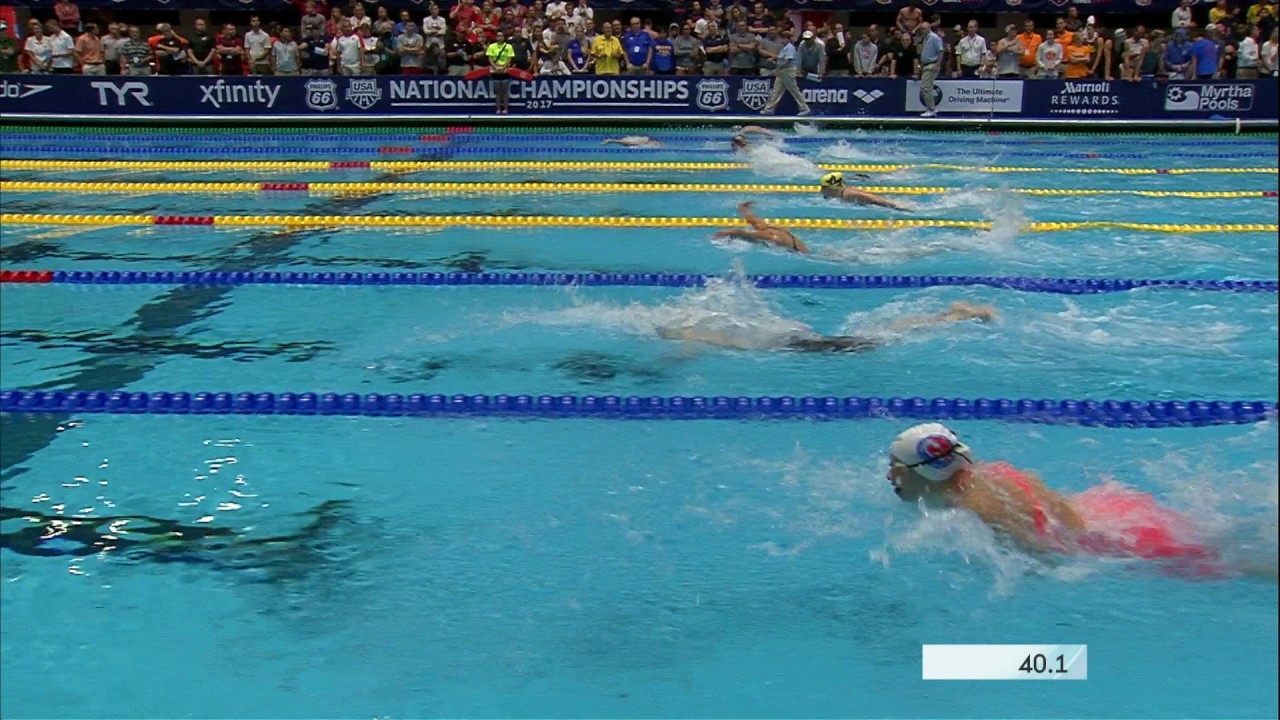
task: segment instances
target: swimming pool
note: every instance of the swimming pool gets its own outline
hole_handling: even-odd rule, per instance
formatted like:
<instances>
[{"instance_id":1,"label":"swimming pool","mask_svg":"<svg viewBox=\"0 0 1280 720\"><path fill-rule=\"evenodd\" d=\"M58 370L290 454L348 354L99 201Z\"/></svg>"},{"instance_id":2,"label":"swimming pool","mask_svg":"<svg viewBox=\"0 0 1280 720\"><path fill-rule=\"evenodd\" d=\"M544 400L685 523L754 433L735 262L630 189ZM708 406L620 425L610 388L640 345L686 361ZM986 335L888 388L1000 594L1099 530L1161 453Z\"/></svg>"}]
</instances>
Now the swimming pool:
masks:
<instances>
[{"instance_id":1,"label":"swimming pool","mask_svg":"<svg viewBox=\"0 0 1280 720\"><path fill-rule=\"evenodd\" d=\"M1010 550L969 517L903 506L884 483L884 449L908 420L663 420L14 414L3 417L3 714L7 717L72 716L346 717L511 716L1276 717L1276 583L1245 578L1193 582L1125 561L1035 558ZM1 185L3 268L85 271L710 273L708 287L0 285L4 388L71 390L492 394L890 396L1274 401L1278 393L1276 294L1154 289L1072 296L971 285L853 290L757 288L745 274L905 275L1274 280L1275 231L1215 232L1215 223L1276 224L1275 136L856 133L806 130L734 158L723 130L662 131L662 149L601 148L598 130L467 132L439 128L246 134L120 133L94 157L81 133L10 128L0 132L3 182L82 182L51 191ZM953 423L980 454L1039 471L1052 486L1075 492L1113 478L1197 515L1232 559L1275 567L1278 437L1274 423L1130 430L968 420ZM921 643L1089 643L1093 667L1088 681L1063 685L921 682ZM729 218L748 199L765 218L982 221L988 228L797 229L816 253L803 256L709 238L717 226L558 227L528 217ZM872 335L888 344L855 356L697 347L658 337L659 327L696 325L766 339L803 325L823 333ZM500 218L508 225L297 227L72 224L94 214L191 217ZM826 203L813 192L817 164L872 168L857 183L887 188L918 210L909 216ZM1000 320L890 333L892 319L940 310L956 300L995 305ZM83 526L61 525L75 515L98 518L117 549L77 556ZM135 161L262 161L253 171L199 165L130 169ZM1028 223L1104 222L1138 227L1027 230ZM17 160L107 160L106 166L23 167ZM313 184L289 191L217 186L238 182ZM391 158L404 167L312 167L295 162L374 163ZM637 162L738 164L742 167L635 168ZM206 183L180 192L109 183ZM656 191L634 183L700 184L698 189Z\"/></svg>"}]
</instances>

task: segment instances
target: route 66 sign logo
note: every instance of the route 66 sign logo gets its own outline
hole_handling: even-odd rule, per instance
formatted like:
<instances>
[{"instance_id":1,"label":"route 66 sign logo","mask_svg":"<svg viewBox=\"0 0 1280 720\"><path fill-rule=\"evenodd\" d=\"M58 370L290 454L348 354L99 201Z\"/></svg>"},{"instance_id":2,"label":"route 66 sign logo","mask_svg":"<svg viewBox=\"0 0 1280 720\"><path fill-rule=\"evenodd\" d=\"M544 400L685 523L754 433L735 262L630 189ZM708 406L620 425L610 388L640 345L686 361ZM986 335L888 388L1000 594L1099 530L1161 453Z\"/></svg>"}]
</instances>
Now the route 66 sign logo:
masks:
<instances>
[{"instance_id":1,"label":"route 66 sign logo","mask_svg":"<svg viewBox=\"0 0 1280 720\"><path fill-rule=\"evenodd\" d=\"M727 109L729 105L729 86L726 80L705 79L698 82L696 89L696 104L700 109L711 112L721 111Z\"/></svg>"},{"instance_id":2,"label":"route 66 sign logo","mask_svg":"<svg viewBox=\"0 0 1280 720\"><path fill-rule=\"evenodd\" d=\"M324 111L336 109L338 104L337 84L331 79L314 79L308 81L305 86L305 101L307 106L313 110Z\"/></svg>"}]
</instances>

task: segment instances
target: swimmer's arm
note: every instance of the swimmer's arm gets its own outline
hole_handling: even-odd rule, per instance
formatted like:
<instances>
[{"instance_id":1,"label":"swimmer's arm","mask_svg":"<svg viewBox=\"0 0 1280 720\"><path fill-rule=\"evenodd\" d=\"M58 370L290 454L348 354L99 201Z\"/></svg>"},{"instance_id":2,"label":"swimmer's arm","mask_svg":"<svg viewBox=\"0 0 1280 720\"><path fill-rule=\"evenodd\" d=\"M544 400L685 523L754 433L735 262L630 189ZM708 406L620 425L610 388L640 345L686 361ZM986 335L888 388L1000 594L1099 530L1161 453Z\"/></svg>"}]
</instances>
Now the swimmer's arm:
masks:
<instances>
[{"instance_id":1,"label":"swimmer's arm","mask_svg":"<svg viewBox=\"0 0 1280 720\"><path fill-rule=\"evenodd\" d=\"M961 303L956 303L947 311L932 315L910 316L899 318L890 323L887 328L892 331L898 331L924 327L929 327L972 319L987 320L993 319L997 316L995 310L989 306L972 306Z\"/></svg>"},{"instance_id":2,"label":"swimmer's arm","mask_svg":"<svg viewBox=\"0 0 1280 720\"><path fill-rule=\"evenodd\" d=\"M758 230L762 230L768 228L768 224L763 221L753 213L751 209L754 203L749 201L741 203L737 206L737 210L744 220L754 228Z\"/></svg>"},{"instance_id":3,"label":"swimmer's arm","mask_svg":"<svg viewBox=\"0 0 1280 720\"><path fill-rule=\"evenodd\" d=\"M777 133L769 129L763 127L751 125L746 125L739 130L740 134L757 134L772 137L777 136Z\"/></svg>"},{"instance_id":4,"label":"swimmer's arm","mask_svg":"<svg viewBox=\"0 0 1280 720\"><path fill-rule=\"evenodd\" d=\"M679 340L687 342L695 342L733 349L747 349L742 342L728 335L711 331L688 328L680 328L664 327L658 329L658 335L666 339Z\"/></svg>"}]
</instances>

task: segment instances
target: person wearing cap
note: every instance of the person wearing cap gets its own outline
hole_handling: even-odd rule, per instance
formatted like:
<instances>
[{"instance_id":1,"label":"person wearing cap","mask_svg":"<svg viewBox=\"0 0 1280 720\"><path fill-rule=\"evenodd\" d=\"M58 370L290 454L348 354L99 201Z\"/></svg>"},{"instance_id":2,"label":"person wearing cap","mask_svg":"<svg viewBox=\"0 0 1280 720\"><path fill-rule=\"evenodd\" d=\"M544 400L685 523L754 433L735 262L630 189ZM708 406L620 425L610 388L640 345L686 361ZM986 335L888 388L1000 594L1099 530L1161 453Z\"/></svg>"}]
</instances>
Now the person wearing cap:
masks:
<instances>
[{"instance_id":1,"label":"person wearing cap","mask_svg":"<svg viewBox=\"0 0 1280 720\"><path fill-rule=\"evenodd\" d=\"M1001 78L1021 78L1020 65L1020 59L1024 52L1020 38L1017 34L1016 24L1008 24L1005 28L1005 36L998 41L996 47L997 76Z\"/></svg>"},{"instance_id":2,"label":"person wearing cap","mask_svg":"<svg viewBox=\"0 0 1280 720\"><path fill-rule=\"evenodd\" d=\"M779 52L774 73L775 79L769 100L761 111L761 115L770 115L774 114L785 90L797 102L797 116L807 116L812 112L796 83L797 66L797 50L793 42L788 41Z\"/></svg>"},{"instance_id":3,"label":"person wearing cap","mask_svg":"<svg viewBox=\"0 0 1280 720\"><path fill-rule=\"evenodd\" d=\"M805 30L802 35L802 40L797 50L797 74L806 76L812 79L818 79L825 75L827 60L825 45L817 39L814 30Z\"/></svg>"},{"instance_id":4,"label":"person wearing cap","mask_svg":"<svg viewBox=\"0 0 1280 720\"><path fill-rule=\"evenodd\" d=\"M905 212L913 212L910 208L895 203L881 196L856 188L846 186L843 174L839 172L831 172L824 175L820 181L820 192L823 197L829 199L838 199L845 202L861 205L872 205Z\"/></svg>"},{"instance_id":5,"label":"person wearing cap","mask_svg":"<svg viewBox=\"0 0 1280 720\"><path fill-rule=\"evenodd\" d=\"M770 351L777 350L814 353L855 353L873 350L889 344L886 339L868 336L848 335L827 336L797 322L788 331L767 333L734 326L719 328L696 321L694 323L659 327L656 332L663 338L739 350L758 351ZM889 323L883 330L895 333L973 320L988 321L997 317L993 307L956 302L945 311L935 314L901 317Z\"/></svg>"},{"instance_id":6,"label":"person wearing cap","mask_svg":"<svg viewBox=\"0 0 1280 720\"><path fill-rule=\"evenodd\" d=\"M8 32L8 25L6 21L0 19L0 73L15 74L19 72L19 53L16 40Z\"/></svg>"},{"instance_id":7,"label":"person wearing cap","mask_svg":"<svg viewBox=\"0 0 1280 720\"><path fill-rule=\"evenodd\" d=\"M1179 27L1174 33L1172 40L1165 45L1163 61L1165 70L1171 80L1181 80L1186 79L1191 57L1190 51L1191 47L1187 40L1187 33L1185 29Z\"/></svg>"},{"instance_id":8,"label":"person wearing cap","mask_svg":"<svg viewBox=\"0 0 1280 720\"><path fill-rule=\"evenodd\" d=\"M955 432L938 422L912 426L895 437L890 446L887 479L900 500L935 507L949 507L969 511L988 525L1028 550L1202 562L1215 560L1216 552L1198 543L1198 530L1190 517L1161 506L1150 494L1112 484L1097 486L1072 497L1050 490L1039 477L1004 462L980 462Z\"/></svg>"}]
</instances>

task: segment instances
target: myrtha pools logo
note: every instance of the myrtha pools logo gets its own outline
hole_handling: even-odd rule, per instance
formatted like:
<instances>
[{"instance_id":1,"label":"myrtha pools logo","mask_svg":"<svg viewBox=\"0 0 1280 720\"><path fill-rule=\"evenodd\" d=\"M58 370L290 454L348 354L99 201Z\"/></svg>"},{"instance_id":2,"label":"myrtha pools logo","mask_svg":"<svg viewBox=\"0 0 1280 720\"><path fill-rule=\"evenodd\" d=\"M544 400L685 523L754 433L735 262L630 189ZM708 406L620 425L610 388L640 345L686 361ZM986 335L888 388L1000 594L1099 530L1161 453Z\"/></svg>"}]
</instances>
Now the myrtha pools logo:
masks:
<instances>
[{"instance_id":1,"label":"myrtha pools logo","mask_svg":"<svg viewBox=\"0 0 1280 720\"><path fill-rule=\"evenodd\" d=\"M1169 86L1166 92L1165 109L1169 111L1238 111L1251 109L1254 96L1254 86L1246 84L1227 84L1219 85L1197 84L1193 85L1179 84Z\"/></svg>"}]
</instances>

